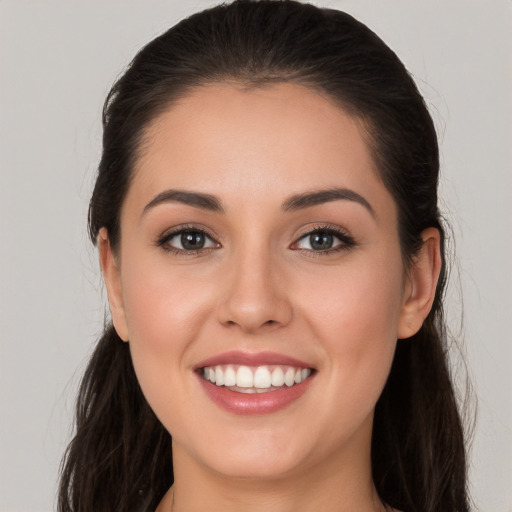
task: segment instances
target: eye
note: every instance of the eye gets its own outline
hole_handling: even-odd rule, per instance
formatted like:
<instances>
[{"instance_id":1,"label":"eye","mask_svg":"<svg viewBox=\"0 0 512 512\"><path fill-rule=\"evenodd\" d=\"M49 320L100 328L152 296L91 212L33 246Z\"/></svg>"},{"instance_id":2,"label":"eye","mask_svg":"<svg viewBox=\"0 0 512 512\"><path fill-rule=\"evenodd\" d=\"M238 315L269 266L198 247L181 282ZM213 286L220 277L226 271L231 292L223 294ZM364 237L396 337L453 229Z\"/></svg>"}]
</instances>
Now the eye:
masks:
<instances>
[{"instance_id":1,"label":"eye","mask_svg":"<svg viewBox=\"0 0 512 512\"><path fill-rule=\"evenodd\" d=\"M178 252L190 252L188 253L219 247L219 244L208 234L203 230L196 228L181 228L161 237L157 244L161 246L166 250Z\"/></svg>"},{"instance_id":2,"label":"eye","mask_svg":"<svg viewBox=\"0 0 512 512\"><path fill-rule=\"evenodd\" d=\"M301 237L292 245L292 249L326 253L349 248L355 245L353 238L340 230L329 227L317 228Z\"/></svg>"}]
</instances>

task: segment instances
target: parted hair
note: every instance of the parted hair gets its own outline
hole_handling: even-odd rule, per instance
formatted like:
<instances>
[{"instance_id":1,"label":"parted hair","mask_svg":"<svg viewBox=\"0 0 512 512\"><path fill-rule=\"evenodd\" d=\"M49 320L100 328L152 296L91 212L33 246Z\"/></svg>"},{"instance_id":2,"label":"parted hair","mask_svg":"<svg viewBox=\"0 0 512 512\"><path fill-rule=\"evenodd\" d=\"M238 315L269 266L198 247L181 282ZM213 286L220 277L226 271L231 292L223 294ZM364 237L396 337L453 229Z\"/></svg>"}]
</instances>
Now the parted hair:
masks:
<instances>
[{"instance_id":1,"label":"parted hair","mask_svg":"<svg viewBox=\"0 0 512 512\"><path fill-rule=\"evenodd\" d=\"M194 14L150 42L139 52L109 92L103 111L103 151L89 210L89 234L94 244L101 228L106 226L114 252L119 248L120 212L148 123L197 86L229 81L251 88L281 82L301 84L325 95L360 121L380 177L397 204L399 237L405 266L414 258L422 243L421 232L428 227L436 227L441 233L442 268L432 309L418 333L408 339L398 341L390 375L375 409L372 444L372 469L375 486L383 503L406 512L467 512L470 507L467 493L464 431L447 360L447 338L442 309L446 276L445 237L438 205L439 152L435 127L415 83L395 53L370 29L346 13L288 0L239 0ZM171 437L146 402L135 375L128 344L122 342L108 321L82 378L76 408L75 433L63 459L58 500L59 512L118 512L154 510L173 481Z\"/></svg>"}]
</instances>

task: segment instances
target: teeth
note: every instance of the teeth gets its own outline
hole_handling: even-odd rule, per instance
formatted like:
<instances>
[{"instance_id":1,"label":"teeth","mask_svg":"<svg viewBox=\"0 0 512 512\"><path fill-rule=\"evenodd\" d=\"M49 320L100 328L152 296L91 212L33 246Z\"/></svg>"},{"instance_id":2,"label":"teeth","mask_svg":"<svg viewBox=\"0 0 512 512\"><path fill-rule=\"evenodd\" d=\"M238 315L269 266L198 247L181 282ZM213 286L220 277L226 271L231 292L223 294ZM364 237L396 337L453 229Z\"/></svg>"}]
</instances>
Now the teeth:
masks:
<instances>
[{"instance_id":1,"label":"teeth","mask_svg":"<svg viewBox=\"0 0 512 512\"><path fill-rule=\"evenodd\" d=\"M271 382L272 386L276 386L279 387L283 386L285 382L285 378L283 370L279 367L277 367L277 369L276 367L272 373L271 380Z\"/></svg>"},{"instance_id":2,"label":"teeth","mask_svg":"<svg viewBox=\"0 0 512 512\"><path fill-rule=\"evenodd\" d=\"M293 385L294 383L295 372L294 368L288 368L284 376L284 380L285 384L289 387Z\"/></svg>"},{"instance_id":3,"label":"teeth","mask_svg":"<svg viewBox=\"0 0 512 512\"><path fill-rule=\"evenodd\" d=\"M224 384L224 373L223 373L221 368L220 367L216 367L215 370L215 382L217 386L220 386Z\"/></svg>"},{"instance_id":4,"label":"teeth","mask_svg":"<svg viewBox=\"0 0 512 512\"><path fill-rule=\"evenodd\" d=\"M218 365L214 367L205 367L203 370L203 377L218 386L233 387L240 388L236 391L247 393L264 392L270 388L276 388L285 386L290 387L307 379L311 373L311 369L307 368L299 368L284 366L261 366L254 368L242 365L234 368L232 365L224 366Z\"/></svg>"},{"instance_id":5,"label":"teeth","mask_svg":"<svg viewBox=\"0 0 512 512\"><path fill-rule=\"evenodd\" d=\"M254 381L253 386L256 388L269 388L271 385L271 374L266 366L262 366L257 368L256 372L254 374Z\"/></svg>"},{"instance_id":6,"label":"teeth","mask_svg":"<svg viewBox=\"0 0 512 512\"><path fill-rule=\"evenodd\" d=\"M227 386L236 386L237 382L237 379L235 370L230 366L228 366L224 372L224 385Z\"/></svg>"},{"instance_id":7,"label":"teeth","mask_svg":"<svg viewBox=\"0 0 512 512\"><path fill-rule=\"evenodd\" d=\"M236 384L238 387L249 388L253 387L254 377L253 379L253 374L249 367L244 366L240 366L237 371L236 376Z\"/></svg>"}]
</instances>

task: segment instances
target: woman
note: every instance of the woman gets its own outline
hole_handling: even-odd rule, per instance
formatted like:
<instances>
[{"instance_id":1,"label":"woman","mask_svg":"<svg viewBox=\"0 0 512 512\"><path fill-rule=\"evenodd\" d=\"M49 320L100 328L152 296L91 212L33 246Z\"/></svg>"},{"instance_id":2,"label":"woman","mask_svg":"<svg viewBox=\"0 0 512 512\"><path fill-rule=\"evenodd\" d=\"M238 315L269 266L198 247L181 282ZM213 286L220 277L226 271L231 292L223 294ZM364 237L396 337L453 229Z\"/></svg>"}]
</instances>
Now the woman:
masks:
<instances>
[{"instance_id":1,"label":"woman","mask_svg":"<svg viewBox=\"0 0 512 512\"><path fill-rule=\"evenodd\" d=\"M289 1L240 1L196 14L145 46L114 86L105 103L103 154L89 212L90 239L97 243L112 316L88 366L78 398L76 435L67 451L58 503L61 511L153 510L178 512L202 510L337 511L468 511L463 433L445 358L442 301L445 277L444 235L437 206L438 148L433 124L416 86L395 54L369 29L346 14Z\"/></svg>"}]
</instances>

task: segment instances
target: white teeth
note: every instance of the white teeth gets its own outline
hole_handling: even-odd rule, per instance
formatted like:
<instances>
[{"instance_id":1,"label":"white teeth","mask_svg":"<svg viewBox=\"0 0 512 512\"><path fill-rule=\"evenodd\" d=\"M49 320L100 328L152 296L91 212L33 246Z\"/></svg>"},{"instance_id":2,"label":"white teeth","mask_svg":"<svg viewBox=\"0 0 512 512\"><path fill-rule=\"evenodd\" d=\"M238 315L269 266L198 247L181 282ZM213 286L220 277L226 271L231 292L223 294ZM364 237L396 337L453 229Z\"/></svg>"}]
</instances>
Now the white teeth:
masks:
<instances>
[{"instance_id":1,"label":"white teeth","mask_svg":"<svg viewBox=\"0 0 512 512\"><path fill-rule=\"evenodd\" d=\"M250 368L246 366L240 366L237 371L236 378L236 386L241 387L248 388L253 387L254 380L253 378L253 374Z\"/></svg>"},{"instance_id":2,"label":"white teeth","mask_svg":"<svg viewBox=\"0 0 512 512\"><path fill-rule=\"evenodd\" d=\"M263 367L258 367L254 375L254 388L269 388L271 385L271 376L270 372L266 366L261 366Z\"/></svg>"},{"instance_id":3,"label":"white teeth","mask_svg":"<svg viewBox=\"0 0 512 512\"><path fill-rule=\"evenodd\" d=\"M240 388L236 391L247 393L264 392L285 386L290 387L307 379L311 374L311 369L305 368L284 367L271 365L271 367L265 366L260 366L255 368L251 368L247 366L238 366L228 365L226 366L218 365L203 368L203 378L218 386L233 387Z\"/></svg>"},{"instance_id":4,"label":"white teeth","mask_svg":"<svg viewBox=\"0 0 512 512\"><path fill-rule=\"evenodd\" d=\"M224 374L219 366L218 365L215 369L215 382L217 386L225 385L224 384Z\"/></svg>"},{"instance_id":5,"label":"white teeth","mask_svg":"<svg viewBox=\"0 0 512 512\"><path fill-rule=\"evenodd\" d=\"M224 372L224 385L227 386L236 386L237 380L236 373L232 366L228 366Z\"/></svg>"},{"instance_id":6,"label":"white teeth","mask_svg":"<svg viewBox=\"0 0 512 512\"><path fill-rule=\"evenodd\" d=\"M295 376L295 372L294 368L288 368L285 374L284 379L285 384L289 387L293 385L295 382L294 380Z\"/></svg>"},{"instance_id":7,"label":"white teeth","mask_svg":"<svg viewBox=\"0 0 512 512\"><path fill-rule=\"evenodd\" d=\"M285 379L283 370L279 367L276 367L272 373L271 378L271 382L272 386L277 386L279 387L284 385Z\"/></svg>"}]
</instances>

